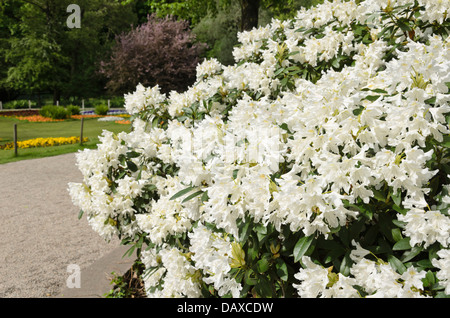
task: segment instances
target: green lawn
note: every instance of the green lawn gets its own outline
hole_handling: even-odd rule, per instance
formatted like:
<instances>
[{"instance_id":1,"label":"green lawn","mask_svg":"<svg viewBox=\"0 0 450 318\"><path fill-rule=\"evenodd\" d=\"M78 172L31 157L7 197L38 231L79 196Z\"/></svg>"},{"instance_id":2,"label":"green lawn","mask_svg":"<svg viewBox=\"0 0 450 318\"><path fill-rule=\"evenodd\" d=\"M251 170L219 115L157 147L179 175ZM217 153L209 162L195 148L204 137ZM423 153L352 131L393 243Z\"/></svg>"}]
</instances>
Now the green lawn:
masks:
<instances>
[{"instance_id":1,"label":"green lawn","mask_svg":"<svg viewBox=\"0 0 450 318\"><path fill-rule=\"evenodd\" d=\"M14 150L0 150L0 164L10 162L27 159L45 157L74 152L86 148L95 149L98 142L98 137L104 129L116 133L123 131L130 131L130 125L119 124L112 122L99 122L97 118L85 118L83 126L83 137L89 138L88 142L81 145L77 144L23 149L18 148L18 156L14 156ZM81 124L81 120L69 120L61 122L51 122L39 123L22 121L12 118L0 117L0 144L4 144L13 141L14 135L14 124L17 123L17 133L19 141L41 137L43 138L50 137L61 137L80 136Z\"/></svg>"}]
</instances>

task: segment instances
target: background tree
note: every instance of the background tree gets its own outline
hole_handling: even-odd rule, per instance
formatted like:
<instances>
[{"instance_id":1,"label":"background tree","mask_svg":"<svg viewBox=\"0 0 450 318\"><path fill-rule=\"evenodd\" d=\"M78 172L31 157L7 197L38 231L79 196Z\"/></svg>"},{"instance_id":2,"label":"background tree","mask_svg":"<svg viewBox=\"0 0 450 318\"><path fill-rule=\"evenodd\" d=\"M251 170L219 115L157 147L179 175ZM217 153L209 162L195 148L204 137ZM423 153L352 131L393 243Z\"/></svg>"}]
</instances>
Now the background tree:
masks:
<instances>
[{"instance_id":1,"label":"background tree","mask_svg":"<svg viewBox=\"0 0 450 318\"><path fill-rule=\"evenodd\" d=\"M128 0L127 3L133 3L138 16L139 21L144 21L147 13L153 13L160 17L164 17L170 15L180 19L189 21L191 28L199 40L208 44L208 49L206 52L206 57L215 57L223 64L228 65L234 63L232 52L233 48L237 43L237 32L245 30L249 30L260 25L264 25L270 22L272 18L280 18L282 19L293 18L297 10L303 7L309 7L318 3L323 2L323 0L286 0L282 1L276 0L175 0Z\"/></svg>"},{"instance_id":2,"label":"background tree","mask_svg":"<svg viewBox=\"0 0 450 318\"><path fill-rule=\"evenodd\" d=\"M107 88L113 93L124 93L134 90L136 85L140 83L145 86L159 85L163 93L172 90L182 90L192 84L195 79L195 69L199 61L199 57L205 46L195 42L195 36L191 31L187 22L182 20L178 21L172 18L158 18L153 15L148 17L148 21L128 33L124 33L117 37L115 46L113 47L111 57L103 62L101 66L101 72L108 79Z\"/></svg>"},{"instance_id":3,"label":"background tree","mask_svg":"<svg viewBox=\"0 0 450 318\"><path fill-rule=\"evenodd\" d=\"M163 17L167 15L176 16L177 18L189 21L193 26L197 25L202 19L209 15L215 16L219 12L232 6L238 5L240 13L239 31L249 30L259 25L259 17L262 11L269 11L273 15L277 17L292 17L300 7L308 7L322 2L325 0L286 0L282 1L276 0L126 0L125 3L134 3L135 6L142 19L144 14L149 12L154 13L159 17Z\"/></svg>"},{"instance_id":4,"label":"background tree","mask_svg":"<svg viewBox=\"0 0 450 318\"><path fill-rule=\"evenodd\" d=\"M70 13L66 12L68 6L73 0L3 0L1 6L0 17L1 51L0 58L2 65L0 84L5 89L29 94L52 93L54 102L62 97L75 96L84 96L101 93L104 85L96 74L96 64L107 50L117 33L127 28L129 29L136 18L130 5L124 5L118 1L96 0L81 0L76 3L82 8L82 28L69 29L65 22Z\"/></svg>"},{"instance_id":5,"label":"background tree","mask_svg":"<svg viewBox=\"0 0 450 318\"><path fill-rule=\"evenodd\" d=\"M301 6L308 6L324 0L288 0L284 1L272 0L80 0L76 2L81 8L81 28L69 29L65 23L69 14L66 10L72 0L1 0L0 5L0 101L18 98L25 93L28 97L52 94L54 103L62 99L78 100L82 98L98 96L107 93L104 88L109 79L99 72L99 61L106 60L110 54L116 35L129 31L135 26L146 23L148 14L155 14L160 18L170 15L179 20L185 20L199 42L206 42L209 48L202 57L217 57L222 64L234 64L232 51L237 42L237 32L269 23L272 17L291 18ZM117 91L109 84L110 91Z\"/></svg>"}]
</instances>

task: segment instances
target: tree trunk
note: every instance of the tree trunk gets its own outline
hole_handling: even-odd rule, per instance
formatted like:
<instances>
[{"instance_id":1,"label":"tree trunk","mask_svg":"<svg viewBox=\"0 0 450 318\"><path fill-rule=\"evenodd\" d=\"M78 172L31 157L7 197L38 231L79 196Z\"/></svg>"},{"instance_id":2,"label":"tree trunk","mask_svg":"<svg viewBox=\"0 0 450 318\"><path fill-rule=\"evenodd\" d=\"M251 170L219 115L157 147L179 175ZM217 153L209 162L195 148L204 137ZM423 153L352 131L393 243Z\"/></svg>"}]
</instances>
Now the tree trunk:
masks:
<instances>
[{"instance_id":1,"label":"tree trunk","mask_svg":"<svg viewBox=\"0 0 450 318\"><path fill-rule=\"evenodd\" d=\"M247 31L253 29L253 28L258 26L258 17L260 4L260 0L242 0L240 1L241 7L241 31Z\"/></svg>"}]
</instances>

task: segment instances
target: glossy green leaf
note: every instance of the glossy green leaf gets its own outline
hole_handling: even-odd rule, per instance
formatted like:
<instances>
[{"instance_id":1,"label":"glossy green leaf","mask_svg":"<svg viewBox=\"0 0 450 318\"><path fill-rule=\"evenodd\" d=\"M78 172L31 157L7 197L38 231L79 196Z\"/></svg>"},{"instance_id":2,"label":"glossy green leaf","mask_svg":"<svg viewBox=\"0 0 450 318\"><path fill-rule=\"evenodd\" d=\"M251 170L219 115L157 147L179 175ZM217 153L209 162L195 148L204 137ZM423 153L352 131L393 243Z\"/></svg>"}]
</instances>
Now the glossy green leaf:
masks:
<instances>
[{"instance_id":1,"label":"glossy green leaf","mask_svg":"<svg viewBox=\"0 0 450 318\"><path fill-rule=\"evenodd\" d=\"M135 163L131 161L127 161L126 163L129 170L133 171L131 172L136 172L138 169L137 165Z\"/></svg>"},{"instance_id":2,"label":"glossy green leaf","mask_svg":"<svg viewBox=\"0 0 450 318\"><path fill-rule=\"evenodd\" d=\"M415 246L410 249L412 250L408 250L402 255L401 260L403 263L407 262L411 260L418 255L423 251L423 248L418 246Z\"/></svg>"},{"instance_id":3,"label":"glossy green leaf","mask_svg":"<svg viewBox=\"0 0 450 318\"><path fill-rule=\"evenodd\" d=\"M200 190L188 196L184 199L183 199L181 203L187 202L188 201L204 193L202 190Z\"/></svg>"},{"instance_id":4,"label":"glossy green leaf","mask_svg":"<svg viewBox=\"0 0 450 318\"><path fill-rule=\"evenodd\" d=\"M256 285L258 282L258 280L255 273L252 269L247 269L249 270L245 271L244 280L247 285Z\"/></svg>"},{"instance_id":5,"label":"glossy green leaf","mask_svg":"<svg viewBox=\"0 0 450 318\"><path fill-rule=\"evenodd\" d=\"M394 245L392 249L395 251L402 250L407 250L411 249L410 243L410 239L409 236L398 241Z\"/></svg>"},{"instance_id":6,"label":"glossy green leaf","mask_svg":"<svg viewBox=\"0 0 450 318\"><path fill-rule=\"evenodd\" d=\"M350 257L350 252L347 252L342 261L340 265L339 271L342 275L347 276L351 273L350 272L353 262Z\"/></svg>"},{"instance_id":7,"label":"glossy green leaf","mask_svg":"<svg viewBox=\"0 0 450 318\"><path fill-rule=\"evenodd\" d=\"M138 152L134 151L130 151L126 153L126 157L129 158L136 158L140 156L141 154Z\"/></svg>"},{"instance_id":8,"label":"glossy green leaf","mask_svg":"<svg viewBox=\"0 0 450 318\"><path fill-rule=\"evenodd\" d=\"M288 268L286 264L283 259L279 258L277 258L276 261L276 271L279 278L284 281L288 281L289 275Z\"/></svg>"},{"instance_id":9,"label":"glossy green leaf","mask_svg":"<svg viewBox=\"0 0 450 318\"><path fill-rule=\"evenodd\" d=\"M393 239L397 242L401 241L402 239L403 241L403 235L402 237L401 230L398 228L393 228L391 231Z\"/></svg>"},{"instance_id":10,"label":"glossy green leaf","mask_svg":"<svg viewBox=\"0 0 450 318\"><path fill-rule=\"evenodd\" d=\"M186 188L178 192L171 197L170 200L173 200L177 198L182 196L183 195L188 193L194 189L196 187L190 187Z\"/></svg>"},{"instance_id":11,"label":"glossy green leaf","mask_svg":"<svg viewBox=\"0 0 450 318\"><path fill-rule=\"evenodd\" d=\"M272 293L271 284L269 280L264 276L259 276L258 282L255 286L255 290L258 295L263 298L267 298L272 297Z\"/></svg>"},{"instance_id":12,"label":"glossy green leaf","mask_svg":"<svg viewBox=\"0 0 450 318\"><path fill-rule=\"evenodd\" d=\"M265 273L270 268L270 264L268 258L264 256L264 257L257 262L256 267L259 273Z\"/></svg>"},{"instance_id":13,"label":"glossy green leaf","mask_svg":"<svg viewBox=\"0 0 450 318\"><path fill-rule=\"evenodd\" d=\"M392 268L398 272L399 274L403 274L406 270L406 267L399 259L392 255L389 255L388 257L388 261Z\"/></svg>"},{"instance_id":14,"label":"glossy green leaf","mask_svg":"<svg viewBox=\"0 0 450 318\"><path fill-rule=\"evenodd\" d=\"M314 239L314 236L312 235L310 236L304 237L298 240L294 248L293 252L294 258L294 262L298 262L304 255L309 248Z\"/></svg>"}]
</instances>

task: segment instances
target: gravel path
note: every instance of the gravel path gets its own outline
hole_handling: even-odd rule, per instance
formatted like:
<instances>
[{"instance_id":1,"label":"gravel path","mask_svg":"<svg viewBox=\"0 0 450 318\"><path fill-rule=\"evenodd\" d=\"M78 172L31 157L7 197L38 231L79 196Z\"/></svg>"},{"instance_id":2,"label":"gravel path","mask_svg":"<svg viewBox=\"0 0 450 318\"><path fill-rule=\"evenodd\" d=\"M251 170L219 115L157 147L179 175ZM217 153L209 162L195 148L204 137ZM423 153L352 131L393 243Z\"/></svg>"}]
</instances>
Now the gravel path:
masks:
<instances>
[{"instance_id":1,"label":"gravel path","mask_svg":"<svg viewBox=\"0 0 450 318\"><path fill-rule=\"evenodd\" d=\"M70 274L67 270L68 265L76 263L82 270L107 253L119 246L119 241L107 243L89 227L85 216L78 221L79 209L73 205L67 190L67 182L81 182L82 176L76 165L75 153L51 157L21 161L0 165L0 298L38 298L55 296L63 289Z\"/></svg>"}]
</instances>

